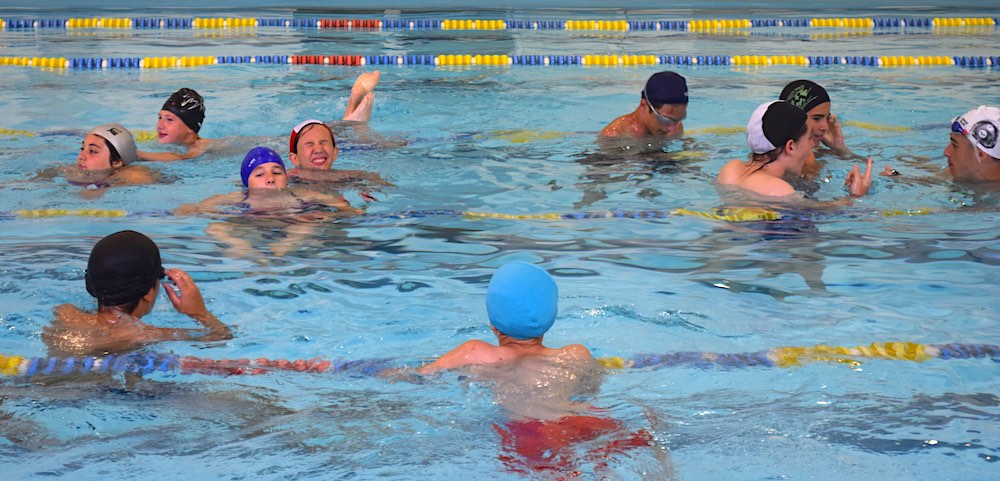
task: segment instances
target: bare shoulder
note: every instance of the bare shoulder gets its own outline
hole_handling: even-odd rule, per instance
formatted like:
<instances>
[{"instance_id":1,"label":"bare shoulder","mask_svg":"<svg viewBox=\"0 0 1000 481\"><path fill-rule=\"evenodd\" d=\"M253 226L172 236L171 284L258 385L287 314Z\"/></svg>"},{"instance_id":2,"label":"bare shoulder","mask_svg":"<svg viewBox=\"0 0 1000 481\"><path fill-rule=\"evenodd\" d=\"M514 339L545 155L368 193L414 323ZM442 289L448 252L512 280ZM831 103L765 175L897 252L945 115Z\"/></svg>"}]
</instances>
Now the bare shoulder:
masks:
<instances>
[{"instance_id":1,"label":"bare shoulder","mask_svg":"<svg viewBox=\"0 0 1000 481\"><path fill-rule=\"evenodd\" d=\"M742 187L757 194L770 197L785 197L790 196L796 193L795 189L786 181L780 178L761 172L756 172L748 177L745 181L741 183Z\"/></svg>"},{"instance_id":2,"label":"bare shoulder","mask_svg":"<svg viewBox=\"0 0 1000 481\"><path fill-rule=\"evenodd\" d=\"M572 357L584 359L592 359L592 354L587 347L581 344L572 344L562 347L559 351L561 353Z\"/></svg>"},{"instance_id":3,"label":"bare shoulder","mask_svg":"<svg viewBox=\"0 0 1000 481\"><path fill-rule=\"evenodd\" d=\"M746 166L744 162L735 158L723 166L720 170L716 182L719 184L728 185L739 184L739 178L745 170Z\"/></svg>"},{"instance_id":4,"label":"bare shoulder","mask_svg":"<svg viewBox=\"0 0 1000 481\"><path fill-rule=\"evenodd\" d=\"M631 121L630 114L625 114L615 119L601 130L599 134L599 138L616 138L627 133L631 125Z\"/></svg>"}]
</instances>

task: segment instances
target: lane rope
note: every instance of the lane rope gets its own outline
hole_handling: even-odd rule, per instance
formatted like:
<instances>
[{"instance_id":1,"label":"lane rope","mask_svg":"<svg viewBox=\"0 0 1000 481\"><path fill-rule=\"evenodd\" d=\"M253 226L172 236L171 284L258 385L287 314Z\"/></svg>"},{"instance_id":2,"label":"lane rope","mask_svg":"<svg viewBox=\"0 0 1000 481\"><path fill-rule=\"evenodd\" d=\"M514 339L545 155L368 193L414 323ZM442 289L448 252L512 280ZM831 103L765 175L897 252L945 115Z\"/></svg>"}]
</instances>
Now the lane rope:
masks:
<instances>
[{"instance_id":1,"label":"lane rope","mask_svg":"<svg viewBox=\"0 0 1000 481\"><path fill-rule=\"evenodd\" d=\"M257 375L280 371L311 373L345 373L357 375L373 376L388 368L411 367L416 363L389 358L355 360L318 358L293 360L260 358L216 359L160 353L135 352L121 355L48 357L30 357L0 354L0 376L76 376L92 374L123 373L149 374L154 372L188 374L228 375ZM605 369L655 369L667 367L686 367L728 369L738 368L777 367L786 368L800 366L808 362L832 362L857 366L865 359L908 361L921 363L934 359L989 359L1000 364L1000 346L989 344L924 344L904 342L884 342L852 347L822 345L798 347L783 347L747 353L678 352L659 354L637 354L630 357L606 357L596 359Z\"/></svg>"}]
</instances>

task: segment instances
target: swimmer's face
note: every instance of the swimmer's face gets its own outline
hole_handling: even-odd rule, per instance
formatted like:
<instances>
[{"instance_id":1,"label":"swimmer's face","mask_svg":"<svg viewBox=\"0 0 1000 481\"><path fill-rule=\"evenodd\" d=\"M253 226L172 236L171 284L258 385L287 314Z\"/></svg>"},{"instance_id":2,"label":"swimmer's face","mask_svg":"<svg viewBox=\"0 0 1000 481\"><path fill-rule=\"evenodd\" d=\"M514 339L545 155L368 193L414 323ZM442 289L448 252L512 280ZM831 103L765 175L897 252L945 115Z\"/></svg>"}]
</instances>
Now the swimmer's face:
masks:
<instances>
[{"instance_id":1,"label":"swimmer's face","mask_svg":"<svg viewBox=\"0 0 1000 481\"><path fill-rule=\"evenodd\" d=\"M247 180L247 185L249 189L283 189L287 187L287 179L284 168L279 164L271 162L257 166L251 173Z\"/></svg>"},{"instance_id":2,"label":"swimmer's face","mask_svg":"<svg viewBox=\"0 0 1000 481\"><path fill-rule=\"evenodd\" d=\"M964 135L954 132L950 133L950 140L944 151L944 155L948 160L949 171L955 180L976 180L980 178L981 161L979 151Z\"/></svg>"},{"instance_id":3,"label":"swimmer's face","mask_svg":"<svg viewBox=\"0 0 1000 481\"><path fill-rule=\"evenodd\" d=\"M112 169L111 159L111 153L107 146L105 139L95 134L90 134L85 137L80 150L77 161L77 166L82 170L105 170Z\"/></svg>"},{"instance_id":4,"label":"swimmer's face","mask_svg":"<svg viewBox=\"0 0 1000 481\"><path fill-rule=\"evenodd\" d=\"M830 129L829 119L831 106L831 102L825 102L818 105L807 112L807 123L814 145L817 146L821 144L824 137Z\"/></svg>"},{"instance_id":5,"label":"swimmer's face","mask_svg":"<svg viewBox=\"0 0 1000 481\"><path fill-rule=\"evenodd\" d=\"M683 133L683 120L686 119L687 108L687 104L663 104L659 108L654 110L650 104L643 100L646 106L643 123L648 131L653 135L665 136L669 138L680 137Z\"/></svg>"},{"instance_id":6,"label":"swimmer's face","mask_svg":"<svg viewBox=\"0 0 1000 481\"><path fill-rule=\"evenodd\" d=\"M158 143L170 144L186 143L188 137L195 134L178 116L171 112L166 110L160 110L156 126L157 138Z\"/></svg>"},{"instance_id":7,"label":"swimmer's face","mask_svg":"<svg viewBox=\"0 0 1000 481\"><path fill-rule=\"evenodd\" d=\"M336 159L338 151L330 132L318 124L311 124L302 128L297 139L296 149L297 153L289 153L289 159L296 167L304 169L329 170Z\"/></svg>"}]
</instances>

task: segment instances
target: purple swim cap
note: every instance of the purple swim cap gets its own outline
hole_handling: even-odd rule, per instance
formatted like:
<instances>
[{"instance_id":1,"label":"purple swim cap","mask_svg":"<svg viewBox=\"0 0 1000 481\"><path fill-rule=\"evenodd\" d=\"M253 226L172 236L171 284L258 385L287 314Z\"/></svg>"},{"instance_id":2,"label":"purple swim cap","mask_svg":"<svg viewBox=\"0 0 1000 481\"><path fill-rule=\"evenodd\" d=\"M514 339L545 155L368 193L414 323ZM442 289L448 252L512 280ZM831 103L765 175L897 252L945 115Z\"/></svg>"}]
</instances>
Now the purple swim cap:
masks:
<instances>
[{"instance_id":1,"label":"purple swim cap","mask_svg":"<svg viewBox=\"0 0 1000 481\"><path fill-rule=\"evenodd\" d=\"M258 146L250 150L246 155L241 164L241 176L244 187L248 187L248 178L256 167L269 163L278 163L285 171L285 166L279 154L272 149Z\"/></svg>"}]
</instances>

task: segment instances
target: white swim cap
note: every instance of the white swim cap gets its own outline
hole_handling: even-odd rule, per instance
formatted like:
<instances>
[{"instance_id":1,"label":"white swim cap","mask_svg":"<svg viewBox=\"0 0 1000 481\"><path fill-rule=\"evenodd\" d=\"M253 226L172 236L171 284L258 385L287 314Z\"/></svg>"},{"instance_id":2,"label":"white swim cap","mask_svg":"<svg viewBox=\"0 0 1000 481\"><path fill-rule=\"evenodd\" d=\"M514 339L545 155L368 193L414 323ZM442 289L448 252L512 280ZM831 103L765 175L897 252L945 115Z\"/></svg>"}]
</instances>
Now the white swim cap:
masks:
<instances>
[{"instance_id":1,"label":"white swim cap","mask_svg":"<svg viewBox=\"0 0 1000 481\"><path fill-rule=\"evenodd\" d=\"M128 165L138 160L137 149L131 132L121 125L114 123L97 126L88 134L95 134L105 139L115 148L122 160L124 165Z\"/></svg>"}]
</instances>

